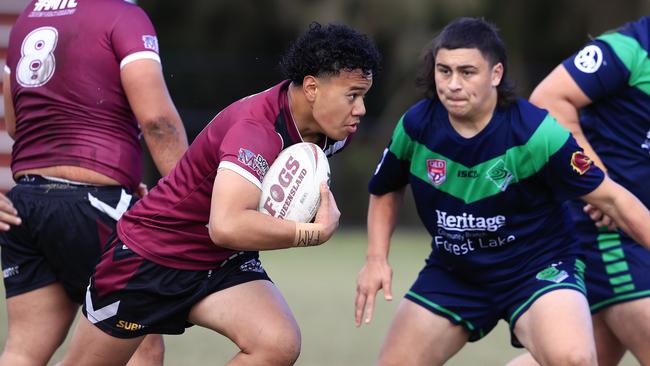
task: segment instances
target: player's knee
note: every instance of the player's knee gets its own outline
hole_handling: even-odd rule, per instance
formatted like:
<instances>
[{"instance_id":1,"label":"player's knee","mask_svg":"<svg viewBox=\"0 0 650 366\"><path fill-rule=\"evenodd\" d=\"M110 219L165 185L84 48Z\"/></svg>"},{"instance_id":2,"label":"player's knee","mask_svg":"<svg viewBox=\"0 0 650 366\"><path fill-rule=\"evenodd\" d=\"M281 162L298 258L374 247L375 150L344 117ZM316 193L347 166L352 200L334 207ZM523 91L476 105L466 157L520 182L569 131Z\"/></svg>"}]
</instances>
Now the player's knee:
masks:
<instances>
[{"instance_id":1,"label":"player's knee","mask_svg":"<svg viewBox=\"0 0 650 366\"><path fill-rule=\"evenodd\" d=\"M572 366L592 366L597 365L597 358L595 352L587 349L576 348L565 350L555 355L554 360L549 363L552 364Z\"/></svg>"},{"instance_id":2,"label":"player's knee","mask_svg":"<svg viewBox=\"0 0 650 366\"><path fill-rule=\"evenodd\" d=\"M253 351L253 354L257 354L260 359L264 359L263 364L268 365L276 365L278 366L293 365L299 357L301 349L301 336L299 327L295 325L284 327L281 329L276 329L270 334L266 334L263 340L257 342L256 347Z\"/></svg>"}]
</instances>

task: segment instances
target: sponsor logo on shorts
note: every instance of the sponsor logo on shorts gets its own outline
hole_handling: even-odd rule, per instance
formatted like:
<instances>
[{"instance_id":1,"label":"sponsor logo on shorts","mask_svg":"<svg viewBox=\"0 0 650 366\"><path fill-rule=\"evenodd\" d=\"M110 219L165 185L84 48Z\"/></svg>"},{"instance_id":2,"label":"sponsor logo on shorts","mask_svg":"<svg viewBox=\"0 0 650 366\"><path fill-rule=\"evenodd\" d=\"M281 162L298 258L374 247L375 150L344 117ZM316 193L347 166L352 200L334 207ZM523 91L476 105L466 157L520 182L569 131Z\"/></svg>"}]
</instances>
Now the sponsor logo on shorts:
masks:
<instances>
[{"instance_id":1,"label":"sponsor logo on shorts","mask_svg":"<svg viewBox=\"0 0 650 366\"><path fill-rule=\"evenodd\" d=\"M153 35L143 35L142 38L144 48L152 50L156 52L157 53L159 52L159 48L158 41L157 37Z\"/></svg>"},{"instance_id":2,"label":"sponsor logo on shorts","mask_svg":"<svg viewBox=\"0 0 650 366\"><path fill-rule=\"evenodd\" d=\"M254 272L263 273L264 271L260 261L257 259L251 259L240 265L240 271L245 272Z\"/></svg>"},{"instance_id":3,"label":"sponsor logo on shorts","mask_svg":"<svg viewBox=\"0 0 650 366\"><path fill-rule=\"evenodd\" d=\"M16 275L20 273L19 268L19 266L12 266L14 267L10 267L3 270L3 276L5 279Z\"/></svg>"},{"instance_id":4,"label":"sponsor logo on shorts","mask_svg":"<svg viewBox=\"0 0 650 366\"><path fill-rule=\"evenodd\" d=\"M446 181L446 161L441 159L429 159L426 161L427 167L427 173L428 177L435 186L438 186L442 184Z\"/></svg>"},{"instance_id":5,"label":"sponsor logo on shorts","mask_svg":"<svg viewBox=\"0 0 650 366\"><path fill-rule=\"evenodd\" d=\"M34 5L33 11L29 15L29 17L48 17L65 15L69 15L74 13L78 4L76 0L38 0Z\"/></svg>"},{"instance_id":6,"label":"sponsor logo on shorts","mask_svg":"<svg viewBox=\"0 0 650 366\"><path fill-rule=\"evenodd\" d=\"M145 326L136 323L123 320L118 320L116 324L116 327L130 331L136 331L145 328Z\"/></svg>"},{"instance_id":7,"label":"sponsor logo on shorts","mask_svg":"<svg viewBox=\"0 0 650 366\"><path fill-rule=\"evenodd\" d=\"M571 161L570 163L574 171L575 171L581 175L585 174L590 168L592 164L592 160L586 155L582 151L577 151L572 154Z\"/></svg>"},{"instance_id":8,"label":"sponsor logo on shorts","mask_svg":"<svg viewBox=\"0 0 650 366\"><path fill-rule=\"evenodd\" d=\"M502 160L498 160L487 172L487 178L495 184L502 192L506 190L509 184L513 177L513 175L505 166L505 162Z\"/></svg>"},{"instance_id":9,"label":"sponsor logo on shorts","mask_svg":"<svg viewBox=\"0 0 650 366\"><path fill-rule=\"evenodd\" d=\"M240 148L238 155L238 161L246 166L250 167L253 171L257 173L260 179L262 181L264 177L269 169L269 165L267 161L264 157L249 150L248 149Z\"/></svg>"},{"instance_id":10,"label":"sponsor logo on shorts","mask_svg":"<svg viewBox=\"0 0 650 366\"><path fill-rule=\"evenodd\" d=\"M574 59L574 64L577 69L585 73L593 73L597 71L601 65L603 60L603 55L601 50L598 46L594 45L588 45L579 52Z\"/></svg>"},{"instance_id":11,"label":"sponsor logo on shorts","mask_svg":"<svg viewBox=\"0 0 650 366\"><path fill-rule=\"evenodd\" d=\"M556 266L562 263L562 262L556 264L552 264L543 270L537 273L536 279L540 280L553 282L555 283L559 283L563 281L569 277L567 272L563 270L558 269Z\"/></svg>"}]
</instances>

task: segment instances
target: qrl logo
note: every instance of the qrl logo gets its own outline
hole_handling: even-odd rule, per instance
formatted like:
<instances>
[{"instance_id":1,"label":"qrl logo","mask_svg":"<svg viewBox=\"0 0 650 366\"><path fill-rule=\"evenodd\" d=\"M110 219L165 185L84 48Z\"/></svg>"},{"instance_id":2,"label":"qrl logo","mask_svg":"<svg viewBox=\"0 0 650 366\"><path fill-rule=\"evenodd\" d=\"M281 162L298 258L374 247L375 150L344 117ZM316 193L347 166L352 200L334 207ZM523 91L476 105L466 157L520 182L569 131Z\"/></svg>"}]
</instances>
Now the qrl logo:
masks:
<instances>
[{"instance_id":1,"label":"qrl logo","mask_svg":"<svg viewBox=\"0 0 650 366\"><path fill-rule=\"evenodd\" d=\"M446 161L441 159L429 159L426 161L427 165L427 173L429 178L434 185L438 186L445 182L446 178Z\"/></svg>"},{"instance_id":2,"label":"qrl logo","mask_svg":"<svg viewBox=\"0 0 650 366\"><path fill-rule=\"evenodd\" d=\"M300 185L307 172L304 168L301 171L299 161L290 156L286 163L284 168L280 172L278 176L278 182L270 187L270 197L267 198L264 204L264 208L270 214L275 217L282 218L287 214L287 209L293 200ZM278 210L276 207L277 204L283 204L278 215Z\"/></svg>"}]
</instances>

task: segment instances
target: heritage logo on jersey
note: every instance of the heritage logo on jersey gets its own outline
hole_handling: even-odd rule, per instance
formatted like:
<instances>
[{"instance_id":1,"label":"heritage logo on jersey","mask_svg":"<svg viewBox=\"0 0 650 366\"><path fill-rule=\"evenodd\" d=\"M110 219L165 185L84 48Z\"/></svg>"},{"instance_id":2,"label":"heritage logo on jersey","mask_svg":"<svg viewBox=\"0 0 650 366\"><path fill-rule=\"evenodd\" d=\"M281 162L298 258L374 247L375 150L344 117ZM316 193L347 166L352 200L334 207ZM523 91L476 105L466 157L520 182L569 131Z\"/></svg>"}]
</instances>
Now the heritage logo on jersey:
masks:
<instances>
[{"instance_id":1,"label":"heritage logo on jersey","mask_svg":"<svg viewBox=\"0 0 650 366\"><path fill-rule=\"evenodd\" d=\"M484 231L495 232L506 223L506 217L502 215L499 215L491 217L485 217L475 216L472 214L463 213L462 215L451 215L444 211L436 210L437 222L438 227L446 230L455 231Z\"/></svg>"},{"instance_id":2,"label":"heritage logo on jersey","mask_svg":"<svg viewBox=\"0 0 650 366\"><path fill-rule=\"evenodd\" d=\"M445 182L446 178L446 161L441 159L429 159L426 161L427 167L427 171L428 177L434 185L438 186Z\"/></svg>"},{"instance_id":3,"label":"heritage logo on jersey","mask_svg":"<svg viewBox=\"0 0 650 366\"><path fill-rule=\"evenodd\" d=\"M153 35L143 35L142 37L144 48L152 50L159 54L159 49L157 37Z\"/></svg>"},{"instance_id":4,"label":"heritage logo on jersey","mask_svg":"<svg viewBox=\"0 0 650 366\"><path fill-rule=\"evenodd\" d=\"M593 162L589 157L579 150L578 152L573 152L570 163L574 171L575 171L581 175L585 174L590 168Z\"/></svg>"},{"instance_id":5,"label":"heritage logo on jersey","mask_svg":"<svg viewBox=\"0 0 650 366\"><path fill-rule=\"evenodd\" d=\"M269 169L269 164L263 156L254 153L248 149L240 148L238 155L238 161L246 166L250 167L253 171L257 173L261 181L263 179Z\"/></svg>"},{"instance_id":6,"label":"heritage logo on jersey","mask_svg":"<svg viewBox=\"0 0 650 366\"><path fill-rule=\"evenodd\" d=\"M495 184L501 191L505 191L513 177L513 174L506 168L503 160L498 160L487 172L487 178Z\"/></svg>"},{"instance_id":7,"label":"heritage logo on jersey","mask_svg":"<svg viewBox=\"0 0 650 366\"><path fill-rule=\"evenodd\" d=\"M574 59L574 64L577 69L585 73L593 73L597 71L601 65L603 60L603 55L601 50L598 46L594 45L588 45L579 52Z\"/></svg>"},{"instance_id":8,"label":"heritage logo on jersey","mask_svg":"<svg viewBox=\"0 0 650 366\"><path fill-rule=\"evenodd\" d=\"M34 9L29 15L29 17L46 17L66 15L73 14L75 11L78 4L76 0L38 0L34 5Z\"/></svg>"}]
</instances>

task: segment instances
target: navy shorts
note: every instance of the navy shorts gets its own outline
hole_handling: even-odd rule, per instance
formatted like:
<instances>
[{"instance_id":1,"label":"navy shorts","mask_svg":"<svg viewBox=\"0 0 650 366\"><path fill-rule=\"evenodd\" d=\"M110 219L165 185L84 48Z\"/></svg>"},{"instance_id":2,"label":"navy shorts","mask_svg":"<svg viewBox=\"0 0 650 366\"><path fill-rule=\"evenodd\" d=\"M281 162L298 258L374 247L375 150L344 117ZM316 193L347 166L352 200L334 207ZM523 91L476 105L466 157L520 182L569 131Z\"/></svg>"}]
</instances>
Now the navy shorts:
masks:
<instances>
[{"instance_id":1,"label":"navy shorts","mask_svg":"<svg viewBox=\"0 0 650 366\"><path fill-rule=\"evenodd\" d=\"M502 318L510 324L512 346L523 347L513 333L514 325L521 315L526 312L533 302L545 293L560 289L573 289L585 294L583 275L585 266L583 261L575 256L555 258L525 273L513 273L506 282L479 283L471 282L440 264L434 259L429 258L417 279L405 297L438 315L446 318L455 324L463 326L469 333L469 341L473 342L487 335Z\"/></svg>"},{"instance_id":2,"label":"navy shorts","mask_svg":"<svg viewBox=\"0 0 650 366\"><path fill-rule=\"evenodd\" d=\"M270 280L258 259L258 252L240 252L217 264L210 270L183 270L166 267L150 261L138 255L116 238L104 253L96 268L87 292L83 312L89 321L106 333L119 338L132 338L151 333L164 334L182 334L186 328L193 325L187 320L192 307L201 300L211 294L236 285L256 280Z\"/></svg>"},{"instance_id":3,"label":"navy shorts","mask_svg":"<svg viewBox=\"0 0 650 366\"><path fill-rule=\"evenodd\" d=\"M7 297L19 295L45 286L55 282L60 282L72 301L82 304L87 285L108 238L114 230L117 218L136 200L120 186L101 186L70 184L49 180L39 176L24 176L19 179L18 183L7 195L12 201L23 223L18 226L12 226L10 231L0 233L0 244L4 283Z\"/></svg>"},{"instance_id":4,"label":"navy shorts","mask_svg":"<svg viewBox=\"0 0 650 366\"><path fill-rule=\"evenodd\" d=\"M585 276L588 298L592 314L609 307L620 303L650 296L650 251L635 242L630 238L615 231L600 231L591 224L588 228L582 228L578 233L581 243L585 243L587 269Z\"/></svg>"}]
</instances>

